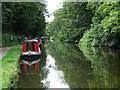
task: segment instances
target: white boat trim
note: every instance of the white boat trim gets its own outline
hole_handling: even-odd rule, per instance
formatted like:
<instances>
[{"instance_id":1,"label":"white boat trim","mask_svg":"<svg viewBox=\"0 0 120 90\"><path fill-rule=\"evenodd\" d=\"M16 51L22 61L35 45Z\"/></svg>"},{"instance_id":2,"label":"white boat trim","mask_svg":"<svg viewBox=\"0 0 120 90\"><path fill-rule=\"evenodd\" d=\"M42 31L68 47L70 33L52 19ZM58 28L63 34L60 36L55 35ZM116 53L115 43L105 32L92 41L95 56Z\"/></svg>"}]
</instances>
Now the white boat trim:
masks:
<instances>
[{"instance_id":1,"label":"white boat trim","mask_svg":"<svg viewBox=\"0 0 120 90\"><path fill-rule=\"evenodd\" d=\"M41 55L41 52L28 51L26 52L22 52L22 55Z\"/></svg>"},{"instance_id":2,"label":"white boat trim","mask_svg":"<svg viewBox=\"0 0 120 90\"><path fill-rule=\"evenodd\" d=\"M20 64L26 64L30 66L40 61L40 59L37 60L33 61L30 62L25 60L20 61L23 62Z\"/></svg>"}]
</instances>

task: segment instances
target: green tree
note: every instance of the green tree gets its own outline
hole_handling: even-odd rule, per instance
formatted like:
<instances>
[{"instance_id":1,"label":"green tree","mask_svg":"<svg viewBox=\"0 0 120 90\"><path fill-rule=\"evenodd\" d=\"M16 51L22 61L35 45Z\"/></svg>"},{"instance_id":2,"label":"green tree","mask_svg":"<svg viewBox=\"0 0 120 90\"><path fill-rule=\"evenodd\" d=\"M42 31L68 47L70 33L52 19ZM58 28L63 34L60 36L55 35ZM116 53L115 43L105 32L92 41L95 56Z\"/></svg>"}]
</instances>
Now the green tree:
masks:
<instances>
[{"instance_id":1,"label":"green tree","mask_svg":"<svg viewBox=\"0 0 120 90\"><path fill-rule=\"evenodd\" d=\"M3 2L2 6L3 8L2 12L3 18L2 22L3 26L3 33L6 32L10 32L12 33L32 36L34 37L39 35L40 37L43 33L44 35L45 23L45 14L47 11L46 12L46 7L44 3L36 2L13 2L15 3L9 2Z\"/></svg>"},{"instance_id":2,"label":"green tree","mask_svg":"<svg viewBox=\"0 0 120 90\"><path fill-rule=\"evenodd\" d=\"M92 18L92 22L90 30L84 34L83 38L81 39L79 44L84 45L100 46L106 46L115 47L119 47L120 39L119 40L120 36L120 17L119 19L120 13L120 3L118 2L114 2L115 1L111 2L107 2L101 3L96 7L96 10L94 10L94 17ZM95 6L96 6L96 3L91 3ZM91 4L90 8L92 9L93 7Z\"/></svg>"},{"instance_id":3,"label":"green tree","mask_svg":"<svg viewBox=\"0 0 120 90\"><path fill-rule=\"evenodd\" d=\"M78 42L81 37L82 39L83 34L86 30L90 28L90 25L92 21L91 22L92 12L88 9L86 8L87 4L87 2L64 2L63 4L63 8L61 8L54 13L55 19L50 24L47 31L52 33L53 34L52 37L54 38L58 37L56 38L58 39L65 42L76 42L76 43Z\"/></svg>"}]
</instances>

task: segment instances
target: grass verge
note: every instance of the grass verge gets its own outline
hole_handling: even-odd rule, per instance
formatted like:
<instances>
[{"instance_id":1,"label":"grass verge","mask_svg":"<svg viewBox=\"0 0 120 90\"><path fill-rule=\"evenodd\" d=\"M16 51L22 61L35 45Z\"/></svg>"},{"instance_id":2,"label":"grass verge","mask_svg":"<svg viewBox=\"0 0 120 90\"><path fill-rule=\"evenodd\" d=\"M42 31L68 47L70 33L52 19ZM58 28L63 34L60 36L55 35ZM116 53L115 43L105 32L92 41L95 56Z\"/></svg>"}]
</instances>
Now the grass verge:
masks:
<instances>
[{"instance_id":1,"label":"grass verge","mask_svg":"<svg viewBox=\"0 0 120 90\"><path fill-rule=\"evenodd\" d=\"M21 47L20 46L16 46L12 48L11 48L7 54L8 55L4 56L0 62L0 77L1 75L0 80L1 80L0 83L0 89L4 88L8 88L12 86L11 81L11 80L15 78L15 77L18 73L19 68L18 70L17 66L18 68L18 63L21 51Z\"/></svg>"}]
</instances>

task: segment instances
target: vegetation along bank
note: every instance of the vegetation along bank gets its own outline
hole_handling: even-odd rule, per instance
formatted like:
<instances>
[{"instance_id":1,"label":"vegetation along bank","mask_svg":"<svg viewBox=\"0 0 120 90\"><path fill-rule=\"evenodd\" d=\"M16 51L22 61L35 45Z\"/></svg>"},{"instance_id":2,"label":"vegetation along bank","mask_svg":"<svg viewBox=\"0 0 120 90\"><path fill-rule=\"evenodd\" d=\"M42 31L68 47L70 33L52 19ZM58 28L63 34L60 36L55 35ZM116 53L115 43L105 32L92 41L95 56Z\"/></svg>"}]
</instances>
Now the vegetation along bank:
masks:
<instances>
[{"instance_id":1,"label":"vegetation along bank","mask_svg":"<svg viewBox=\"0 0 120 90\"><path fill-rule=\"evenodd\" d=\"M18 40L17 42L18 36L21 36L24 41L24 39L25 37L34 38L37 36L41 37L45 32L45 30L44 32L46 24L45 21L45 14L47 13L46 6L44 2L42 3L38 2L2 2L2 45L5 46L13 46L18 44ZM12 34L12 39L11 37ZM40 1L42 2L42 0Z\"/></svg>"},{"instance_id":2,"label":"vegetation along bank","mask_svg":"<svg viewBox=\"0 0 120 90\"><path fill-rule=\"evenodd\" d=\"M56 39L64 42L68 42L77 43L79 47L80 46L100 46L111 47L115 47L120 48L120 2L110 1L112 2L63 2L63 7L59 9L55 12L54 13L55 18L52 22L47 25L47 32L51 37L51 39Z\"/></svg>"},{"instance_id":3,"label":"vegetation along bank","mask_svg":"<svg viewBox=\"0 0 120 90\"><path fill-rule=\"evenodd\" d=\"M17 79L14 78L18 75L18 69L19 71L18 64L19 60L21 51L22 48L20 46L16 46L12 48L11 48L5 57L4 56L0 62L0 68L1 66L0 73L1 71L0 75L1 73L0 77L1 75L0 79L1 78L0 80L3 81L1 83L1 87L0 88L5 88L12 87L13 83L11 82L15 82Z\"/></svg>"}]
</instances>

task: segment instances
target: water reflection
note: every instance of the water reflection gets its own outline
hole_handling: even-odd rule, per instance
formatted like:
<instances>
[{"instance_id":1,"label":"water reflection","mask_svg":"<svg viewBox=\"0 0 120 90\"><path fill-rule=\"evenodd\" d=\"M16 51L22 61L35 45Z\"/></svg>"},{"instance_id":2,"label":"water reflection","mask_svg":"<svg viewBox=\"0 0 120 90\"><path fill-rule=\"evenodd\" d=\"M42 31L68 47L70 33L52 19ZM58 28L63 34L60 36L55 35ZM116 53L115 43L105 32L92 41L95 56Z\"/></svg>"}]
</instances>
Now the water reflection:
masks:
<instances>
[{"instance_id":1,"label":"water reflection","mask_svg":"<svg viewBox=\"0 0 120 90\"><path fill-rule=\"evenodd\" d=\"M85 57L89 60L90 60L93 66L93 70L92 75L93 73L93 79L92 77L89 81L89 87L92 88L120 88L120 64L119 66L120 60L120 50L107 48L100 48L82 47L80 48L83 52Z\"/></svg>"},{"instance_id":2,"label":"water reflection","mask_svg":"<svg viewBox=\"0 0 120 90\"><path fill-rule=\"evenodd\" d=\"M40 70L38 73L34 74L30 74L20 73L20 79L18 85L18 87L31 88L71 88L69 89L74 88L120 88L120 59L120 50L113 49L107 48L100 48L82 47L78 48L78 47L72 44L68 44L55 42L53 43L46 44L44 49L43 49L40 65Z\"/></svg>"},{"instance_id":3,"label":"water reflection","mask_svg":"<svg viewBox=\"0 0 120 90\"><path fill-rule=\"evenodd\" d=\"M44 67L45 71L48 71L47 75L47 79L46 77L45 79L41 81L43 83L44 87L49 88L69 88L69 87L65 81L64 79L64 75L63 71L59 70L57 70L57 66L56 66L54 58L50 55L48 53L46 60L46 66Z\"/></svg>"},{"instance_id":4,"label":"water reflection","mask_svg":"<svg viewBox=\"0 0 120 90\"><path fill-rule=\"evenodd\" d=\"M50 46L47 46L46 51L47 54L51 55L54 59L56 63L56 66L58 71L62 71L64 74L64 80L62 81L66 81L67 85L68 83L69 88L87 88L89 87L88 82L88 80L92 77L91 72L92 74L91 62L86 59L83 54L77 46L70 44L66 44L55 42L48 45ZM62 77L63 79L63 76Z\"/></svg>"}]
</instances>

